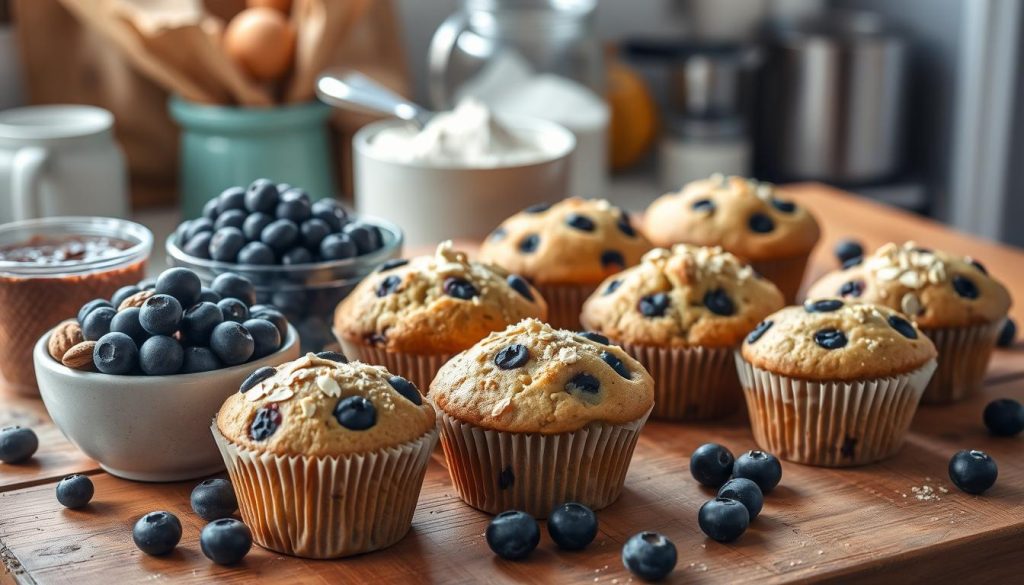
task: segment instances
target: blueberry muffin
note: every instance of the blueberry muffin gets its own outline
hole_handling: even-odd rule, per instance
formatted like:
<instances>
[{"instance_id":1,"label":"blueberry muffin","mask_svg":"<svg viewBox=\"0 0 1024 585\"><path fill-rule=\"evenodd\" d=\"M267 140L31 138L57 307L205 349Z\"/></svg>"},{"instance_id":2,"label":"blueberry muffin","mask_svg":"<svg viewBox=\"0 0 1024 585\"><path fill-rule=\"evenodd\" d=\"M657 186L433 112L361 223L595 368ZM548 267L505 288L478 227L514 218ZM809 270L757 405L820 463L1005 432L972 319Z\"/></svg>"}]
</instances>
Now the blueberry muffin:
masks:
<instances>
[{"instance_id":1,"label":"blueberry muffin","mask_svg":"<svg viewBox=\"0 0 1024 585\"><path fill-rule=\"evenodd\" d=\"M936 347L913 323L898 312L884 306L832 298L809 300L802 306L788 307L769 316L749 334L735 357L755 439L761 448L793 462L834 467L860 465L883 459L895 454L902 444L925 387L935 369Z\"/></svg>"},{"instance_id":2,"label":"blueberry muffin","mask_svg":"<svg viewBox=\"0 0 1024 585\"><path fill-rule=\"evenodd\" d=\"M1011 303L1007 289L990 275L982 264L974 259L920 247L913 242L885 244L869 257L848 262L845 268L826 275L810 287L810 295L832 295L885 305L901 312L914 321L933 342L938 350L938 368L922 399L923 403L948 403L964 399L980 391L990 358Z\"/></svg>"},{"instance_id":3,"label":"blueberry muffin","mask_svg":"<svg viewBox=\"0 0 1024 585\"><path fill-rule=\"evenodd\" d=\"M732 354L750 330L765 317L784 306L782 294L774 284L758 275L735 256L721 249L680 244L669 250L658 248L647 253L640 264L607 279L584 305L580 320L583 326L612 340L641 362L655 379L654 417L672 420L699 420L721 417L735 411L743 402Z\"/></svg>"},{"instance_id":4,"label":"blueberry muffin","mask_svg":"<svg viewBox=\"0 0 1024 585\"><path fill-rule=\"evenodd\" d=\"M349 363L338 353L309 354L275 368L267 367L257 369L221 407L212 429L238 497L240 512L258 544L274 551L307 558L337 558L384 548L398 541L408 532L430 455L437 441L434 410L411 382L380 367L355 362Z\"/></svg>"},{"instance_id":5,"label":"blueberry muffin","mask_svg":"<svg viewBox=\"0 0 1024 585\"><path fill-rule=\"evenodd\" d=\"M493 514L509 509L518 509L545 518L557 504L575 500L597 510L610 504L619 496L638 435L653 404L653 381L642 365L622 350L595 336L584 336L554 328L533 318L491 334L444 365L431 385L430 398L440 413L442 443L452 480L461 498L474 507Z\"/></svg>"},{"instance_id":6,"label":"blueberry muffin","mask_svg":"<svg viewBox=\"0 0 1024 585\"><path fill-rule=\"evenodd\" d=\"M583 302L606 277L638 263L643 253L651 248L650 243L631 224L627 213L604 200L591 200L573 197L554 204L533 206L509 218L490 234L481 247L480 260L499 265L530 280L540 291L549 304L548 322L557 328L579 329L579 315Z\"/></svg>"},{"instance_id":7,"label":"blueberry muffin","mask_svg":"<svg viewBox=\"0 0 1024 585\"><path fill-rule=\"evenodd\" d=\"M739 177L716 174L707 179L689 183L678 192L664 195L657 199L647 208L644 218L644 232L654 245L666 248L679 242L707 246L718 246L752 264L753 268L777 285L788 302L794 302L801 284L808 258L820 236L819 226L809 210L785 198L772 184Z\"/></svg>"},{"instance_id":8,"label":"blueberry muffin","mask_svg":"<svg viewBox=\"0 0 1024 585\"><path fill-rule=\"evenodd\" d=\"M521 276L509 273L500 267L469 261L464 253L454 250L449 241L440 245L434 255L405 260L390 260L365 278L335 310L334 332L347 356L368 363L381 365L408 378L425 390L441 365L454 354L468 348L491 332L502 329L525 318L547 318L547 305L543 297Z\"/></svg>"}]
</instances>

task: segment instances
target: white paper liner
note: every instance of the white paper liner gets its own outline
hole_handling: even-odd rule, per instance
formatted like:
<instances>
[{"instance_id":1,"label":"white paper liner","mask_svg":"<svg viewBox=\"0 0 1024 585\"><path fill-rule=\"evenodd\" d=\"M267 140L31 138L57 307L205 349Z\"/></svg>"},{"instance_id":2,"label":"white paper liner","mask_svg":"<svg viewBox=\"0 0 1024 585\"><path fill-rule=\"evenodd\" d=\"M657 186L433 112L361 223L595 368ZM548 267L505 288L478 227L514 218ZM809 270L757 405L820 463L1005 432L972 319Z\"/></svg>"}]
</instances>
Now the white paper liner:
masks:
<instances>
[{"instance_id":1,"label":"white paper liner","mask_svg":"<svg viewBox=\"0 0 1024 585\"><path fill-rule=\"evenodd\" d=\"M803 279L809 257L809 253L798 256L773 260L762 260L749 263L757 272L776 285L782 293L787 304L795 304Z\"/></svg>"},{"instance_id":2,"label":"white paper liner","mask_svg":"<svg viewBox=\"0 0 1024 585\"><path fill-rule=\"evenodd\" d=\"M641 363L654 379L654 406L651 416L656 419L683 421L709 420L726 416L736 411L744 401L733 357L733 348L686 347L669 348L627 343L616 343Z\"/></svg>"},{"instance_id":3,"label":"white paper liner","mask_svg":"<svg viewBox=\"0 0 1024 585\"><path fill-rule=\"evenodd\" d=\"M494 431L468 424L441 413L441 442L454 486L462 499L471 506L491 514L513 509L525 511L538 518L546 518L557 505L571 501L583 503L595 511L608 506L620 495L639 434L649 414L649 410L642 418L620 426L594 422L577 431L551 435Z\"/></svg>"},{"instance_id":4,"label":"white paper liner","mask_svg":"<svg viewBox=\"0 0 1024 585\"><path fill-rule=\"evenodd\" d=\"M414 383L423 394L428 393L430 385L439 370L454 354L435 354L429 355L409 354L397 352L389 352L381 348L354 343L340 336L336 336L341 346L343 353L350 359L369 364L384 366L389 372L405 377Z\"/></svg>"},{"instance_id":5,"label":"white paper liner","mask_svg":"<svg viewBox=\"0 0 1024 585\"><path fill-rule=\"evenodd\" d=\"M584 303L596 290L597 284L580 285L576 284L540 284L535 286L548 305L548 314L547 323L556 328L577 331L582 329L579 318Z\"/></svg>"},{"instance_id":6,"label":"white paper liner","mask_svg":"<svg viewBox=\"0 0 1024 585\"><path fill-rule=\"evenodd\" d=\"M338 558L385 548L398 541L409 531L427 466L438 437L436 428L411 442L371 453L336 457L282 456L245 449L227 440L213 423L212 431L224 460L238 499L241 516L252 532L254 542L265 548L293 556L317 559Z\"/></svg>"},{"instance_id":7,"label":"white paper liner","mask_svg":"<svg viewBox=\"0 0 1024 585\"><path fill-rule=\"evenodd\" d=\"M922 398L923 404L946 404L963 400L977 393L981 390L991 356L1003 324L1003 319L993 324L987 324L969 327L938 329L921 328L923 332L933 341L938 353L938 367Z\"/></svg>"},{"instance_id":8,"label":"white paper liner","mask_svg":"<svg viewBox=\"0 0 1024 585\"><path fill-rule=\"evenodd\" d=\"M901 447L925 387L936 368L936 361L932 360L920 368L903 376L857 381L816 382L785 377L757 368L743 359L737 350L735 358L740 380L744 390L754 437L760 448L788 461L812 465L835 467L855 466L882 460L896 453Z\"/></svg>"}]
</instances>

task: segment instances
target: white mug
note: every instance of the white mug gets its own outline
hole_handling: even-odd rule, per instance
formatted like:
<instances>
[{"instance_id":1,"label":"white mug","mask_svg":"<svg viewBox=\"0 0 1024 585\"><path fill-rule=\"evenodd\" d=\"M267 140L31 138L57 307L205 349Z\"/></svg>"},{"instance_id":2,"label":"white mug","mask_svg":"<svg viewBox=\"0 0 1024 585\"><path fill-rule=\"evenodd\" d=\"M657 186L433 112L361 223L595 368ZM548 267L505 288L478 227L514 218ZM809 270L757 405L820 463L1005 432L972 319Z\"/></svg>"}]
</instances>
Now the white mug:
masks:
<instances>
[{"instance_id":1,"label":"white mug","mask_svg":"<svg viewBox=\"0 0 1024 585\"><path fill-rule=\"evenodd\" d=\"M128 214L127 181L124 157L114 139L112 131L114 118L110 112L97 107L74 105L49 105L10 109L0 113L0 223L41 217L83 215L113 217L124 217Z\"/></svg>"}]
</instances>

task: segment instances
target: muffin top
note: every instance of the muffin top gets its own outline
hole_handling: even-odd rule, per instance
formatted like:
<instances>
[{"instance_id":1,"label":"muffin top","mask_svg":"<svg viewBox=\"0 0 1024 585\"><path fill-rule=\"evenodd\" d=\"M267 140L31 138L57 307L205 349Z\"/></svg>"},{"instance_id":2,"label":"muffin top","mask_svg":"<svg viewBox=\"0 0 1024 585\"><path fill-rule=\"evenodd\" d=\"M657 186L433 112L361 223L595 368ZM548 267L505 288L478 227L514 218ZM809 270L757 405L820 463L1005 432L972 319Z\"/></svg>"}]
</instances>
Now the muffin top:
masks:
<instances>
[{"instance_id":1,"label":"muffin top","mask_svg":"<svg viewBox=\"0 0 1024 585\"><path fill-rule=\"evenodd\" d=\"M718 246L748 261L757 261L792 257L808 253L819 239L820 229L815 219L806 208L780 196L774 185L740 177L715 174L708 179L690 182L678 192L666 194L658 198L647 208L644 218L644 232L655 246L667 247L677 243L687 243L709 246Z\"/></svg>"},{"instance_id":2,"label":"muffin top","mask_svg":"<svg viewBox=\"0 0 1024 585\"><path fill-rule=\"evenodd\" d=\"M873 254L855 265L825 275L810 288L809 296L841 296L884 305L900 311L913 319L919 326L927 328L945 328L987 324L999 322L1006 316L1011 303L1007 289L989 275L983 265L974 259L920 247L913 242L907 242L902 245L891 243L882 246Z\"/></svg>"},{"instance_id":3,"label":"muffin top","mask_svg":"<svg viewBox=\"0 0 1024 585\"><path fill-rule=\"evenodd\" d=\"M932 342L901 314L885 306L831 298L807 300L804 305L787 307L771 315L752 330L743 343L742 356L756 367L792 378L820 381L827 380L858 380L884 378L901 375L918 369L936 356L936 350Z\"/></svg>"},{"instance_id":4,"label":"muffin top","mask_svg":"<svg viewBox=\"0 0 1024 585\"><path fill-rule=\"evenodd\" d=\"M735 256L721 249L680 244L669 250L659 248L646 253L640 264L607 279L582 307L581 321L585 327L606 335L617 342L664 346L692 346L729 347L738 345L749 331L766 316L784 306L783 296L776 286L758 275Z\"/></svg>"},{"instance_id":5,"label":"muffin top","mask_svg":"<svg viewBox=\"0 0 1024 585\"><path fill-rule=\"evenodd\" d=\"M500 267L469 261L464 253L453 250L449 241L438 247L435 255L387 262L363 280L335 310L334 327L337 334L350 341L381 346L387 350L416 354L454 353L468 348L492 331L499 330L526 317L547 318L547 303L524 278L508 273Z\"/></svg>"},{"instance_id":6,"label":"muffin top","mask_svg":"<svg viewBox=\"0 0 1024 585\"><path fill-rule=\"evenodd\" d=\"M241 447L278 455L337 456L370 452L403 444L421 437L435 427L435 412L412 383L379 367L356 362L345 363L309 354L275 368L262 368L254 373L240 391L227 399L217 415L216 425L226 439ZM253 377L268 376L254 385L250 384Z\"/></svg>"},{"instance_id":7,"label":"muffin top","mask_svg":"<svg viewBox=\"0 0 1024 585\"><path fill-rule=\"evenodd\" d=\"M627 213L606 201L572 197L551 205L544 204L532 206L506 220L490 234L481 247L480 258L484 261L495 263L523 276L538 284L596 284L611 274L638 263L643 253L651 248L649 242L632 227Z\"/></svg>"},{"instance_id":8,"label":"muffin top","mask_svg":"<svg viewBox=\"0 0 1024 585\"><path fill-rule=\"evenodd\" d=\"M429 396L436 406L455 419L485 428L499 431L553 434L576 431L593 422L623 424L642 418L653 405L653 380L642 365L618 347L610 345L598 335L590 334L586 337L567 331L555 329L535 319L527 319L500 332L492 333L471 348L457 355L441 368L431 385Z\"/></svg>"}]
</instances>

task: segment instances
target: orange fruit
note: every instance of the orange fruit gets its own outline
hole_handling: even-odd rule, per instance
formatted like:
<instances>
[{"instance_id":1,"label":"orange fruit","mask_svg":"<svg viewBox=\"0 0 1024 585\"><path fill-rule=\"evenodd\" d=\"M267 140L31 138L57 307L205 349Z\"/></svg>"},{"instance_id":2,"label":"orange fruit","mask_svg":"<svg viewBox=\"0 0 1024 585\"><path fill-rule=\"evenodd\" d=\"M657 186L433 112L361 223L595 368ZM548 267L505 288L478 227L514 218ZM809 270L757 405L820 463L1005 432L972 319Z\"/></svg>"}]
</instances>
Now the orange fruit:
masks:
<instances>
[{"instance_id":1,"label":"orange fruit","mask_svg":"<svg viewBox=\"0 0 1024 585\"><path fill-rule=\"evenodd\" d=\"M613 59L608 62L607 75L607 99L610 110L609 149L610 165L613 170L619 170L634 164L645 155L653 144L657 134L657 107L643 78L635 71L619 60Z\"/></svg>"}]
</instances>

